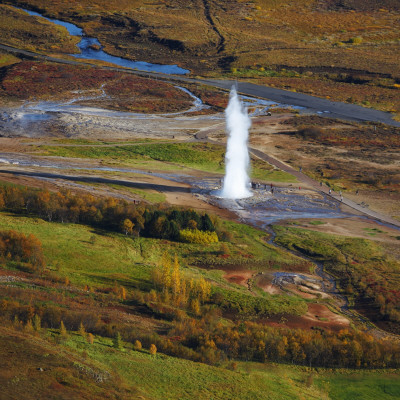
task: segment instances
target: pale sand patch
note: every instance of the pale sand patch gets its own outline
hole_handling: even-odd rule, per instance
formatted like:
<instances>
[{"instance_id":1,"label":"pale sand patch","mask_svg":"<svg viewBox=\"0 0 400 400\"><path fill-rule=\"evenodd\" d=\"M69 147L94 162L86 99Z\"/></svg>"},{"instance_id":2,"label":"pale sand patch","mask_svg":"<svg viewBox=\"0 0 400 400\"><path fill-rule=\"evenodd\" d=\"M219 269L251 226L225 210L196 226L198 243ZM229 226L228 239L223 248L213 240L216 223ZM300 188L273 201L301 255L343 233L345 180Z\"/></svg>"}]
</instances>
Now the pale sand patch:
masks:
<instances>
[{"instance_id":1,"label":"pale sand patch","mask_svg":"<svg viewBox=\"0 0 400 400\"><path fill-rule=\"evenodd\" d=\"M281 294L282 292L282 290L278 287L274 285L270 284L266 284L261 287L266 293L273 294Z\"/></svg>"}]
</instances>

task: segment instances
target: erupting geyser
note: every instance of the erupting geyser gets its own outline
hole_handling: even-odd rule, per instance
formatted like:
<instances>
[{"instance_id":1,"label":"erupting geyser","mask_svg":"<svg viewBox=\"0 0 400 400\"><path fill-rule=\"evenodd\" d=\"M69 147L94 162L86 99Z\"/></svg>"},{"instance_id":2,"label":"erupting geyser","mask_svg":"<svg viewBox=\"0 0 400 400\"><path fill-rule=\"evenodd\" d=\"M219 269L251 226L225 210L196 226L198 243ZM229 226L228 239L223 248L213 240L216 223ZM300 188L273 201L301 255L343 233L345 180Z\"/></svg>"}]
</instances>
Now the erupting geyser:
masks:
<instances>
[{"instance_id":1,"label":"erupting geyser","mask_svg":"<svg viewBox=\"0 0 400 400\"><path fill-rule=\"evenodd\" d=\"M251 121L246 109L243 106L234 87L232 87L230 94L230 99L227 107L225 111L228 136L226 153L225 158L226 167L224 180L222 189L220 193L220 197L231 199L238 199L253 196L249 188L250 180L248 175L249 163L250 160L247 146L248 138L248 131L251 125Z\"/></svg>"}]
</instances>

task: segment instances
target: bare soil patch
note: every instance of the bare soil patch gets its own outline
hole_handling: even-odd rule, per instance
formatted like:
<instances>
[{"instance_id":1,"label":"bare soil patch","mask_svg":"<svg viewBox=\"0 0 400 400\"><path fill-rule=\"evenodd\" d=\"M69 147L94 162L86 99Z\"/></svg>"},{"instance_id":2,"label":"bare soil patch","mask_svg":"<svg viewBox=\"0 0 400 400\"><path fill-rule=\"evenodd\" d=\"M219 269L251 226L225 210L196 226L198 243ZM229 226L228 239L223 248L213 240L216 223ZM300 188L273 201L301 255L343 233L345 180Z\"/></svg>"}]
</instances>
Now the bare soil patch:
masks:
<instances>
[{"instance_id":1,"label":"bare soil patch","mask_svg":"<svg viewBox=\"0 0 400 400\"><path fill-rule=\"evenodd\" d=\"M237 284L241 286L248 287L247 284L248 280L251 279L254 274L254 271L243 271L237 270L239 271L228 271L224 274L223 278L227 280L228 282Z\"/></svg>"},{"instance_id":2,"label":"bare soil patch","mask_svg":"<svg viewBox=\"0 0 400 400\"><path fill-rule=\"evenodd\" d=\"M285 316L281 317L272 317L265 321L266 325L277 326L285 326L290 328L311 329L315 327L337 331L344 329L350 326L350 321L346 318L329 310L324 304L310 303L308 306L308 310L306 314L302 316L291 316L287 318Z\"/></svg>"}]
</instances>

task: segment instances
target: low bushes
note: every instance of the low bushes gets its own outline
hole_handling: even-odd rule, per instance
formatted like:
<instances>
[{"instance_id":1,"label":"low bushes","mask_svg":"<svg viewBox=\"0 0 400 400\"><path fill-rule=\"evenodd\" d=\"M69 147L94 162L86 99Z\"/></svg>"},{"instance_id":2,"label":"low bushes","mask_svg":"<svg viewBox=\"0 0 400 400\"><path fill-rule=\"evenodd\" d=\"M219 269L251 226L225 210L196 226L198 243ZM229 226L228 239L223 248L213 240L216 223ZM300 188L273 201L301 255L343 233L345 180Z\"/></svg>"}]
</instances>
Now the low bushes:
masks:
<instances>
[{"instance_id":1,"label":"low bushes","mask_svg":"<svg viewBox=\"0 0 400 400\"><path fill-rule=\"evenodd\" d=\"M186 230L181 230L179 233L179 237L180 241L188 243L209 244L218 242L218 237L216 233L217 232L201 231L197 229L190 230L192 229L184 229Z\"/></svg>"}]
</instances>

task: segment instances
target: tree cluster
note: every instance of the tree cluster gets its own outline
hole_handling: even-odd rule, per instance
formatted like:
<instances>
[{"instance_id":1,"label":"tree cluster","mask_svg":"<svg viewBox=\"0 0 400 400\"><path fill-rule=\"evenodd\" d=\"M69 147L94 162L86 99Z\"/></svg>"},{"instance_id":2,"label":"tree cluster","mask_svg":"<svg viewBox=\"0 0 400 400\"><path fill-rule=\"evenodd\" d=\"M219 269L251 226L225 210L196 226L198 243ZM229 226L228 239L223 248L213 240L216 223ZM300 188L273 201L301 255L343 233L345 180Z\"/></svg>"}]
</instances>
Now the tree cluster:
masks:
<instances>
[{"instance_id":1,"label":"tree cluster","mask_svg":"<svg viewBox=\"0 0 400 400\"><path fill-rule=\"evenodd\" d=\"M231 326L225 326L220 323L210 323L209 319L205 318L194 323L186 320L179 323L171 333L180 339L180 343L191 348L203 356L215 362L225 358L264 362L268 361L291 363L303 365L326 367L373 368L396 367L400 366L400 347L396 344L389 341L379 340L366 333L345 329L338 332L316 328L312 330L294 330L283 328L279 329L252 322L239 322Z\"/></svg>"},{"instance_id":2,"label":"tree cluster","mask_svg":"<svg viewBox=\"0 0 400 400\"><path fill-rule=\"evenodd\" d=\"M165 208L161 206L128 203L127 201L113 198L97 198L89 194L75 195L66 190L54 193L44 190L36 190L28 188L20 188L12 186L0 187L0 210L5 208L13 212L40 216L48 221L79 223L132 235L180 241L180 231L189 229L198 232L215 232L215 226L208 214L200 214L194 210L184 210Z\"/></svg>"},{"instance_id":3,"label":"tree cluster","mask_svg":"<svg viewBox=\"0 0 400 400\"><path fill-rule=\"evenodd\" d=\"M168 253L164 253L161 263L153 272L153 282L158 292L151 295L150 300L167 305L171 305L188 309L195 315L200 315L200 306L210 299L211 291L211 284L202 277L199 279L187 279L182 273L177 255L172 262Z\"/></svg>"}]
</instances>

